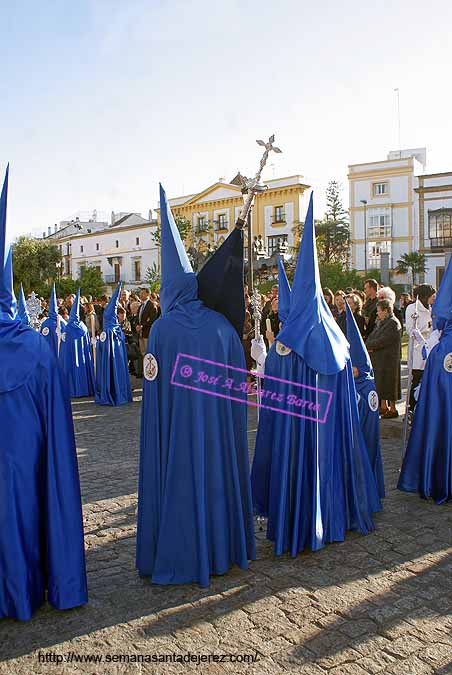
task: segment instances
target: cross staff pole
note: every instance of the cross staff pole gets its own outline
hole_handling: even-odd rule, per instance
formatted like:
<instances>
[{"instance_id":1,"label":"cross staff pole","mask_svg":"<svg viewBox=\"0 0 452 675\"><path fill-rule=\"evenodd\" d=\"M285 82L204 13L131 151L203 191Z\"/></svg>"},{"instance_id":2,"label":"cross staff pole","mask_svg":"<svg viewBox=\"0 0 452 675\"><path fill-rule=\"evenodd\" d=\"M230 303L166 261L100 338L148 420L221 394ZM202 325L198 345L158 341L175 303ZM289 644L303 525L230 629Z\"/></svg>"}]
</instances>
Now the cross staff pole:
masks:
<instances>
[{"instance_id":1,"label":"cross staff pole","mask_svg":"<svg viewBox=\"0 0 452 675\"><path fill-rule=\"evenodd\" d=\"M259 164L259 168L254 178L246 181L242 191L247 194L236 222L236 227L243 229L245 225L254 197L257 192L262 191L262 187L259 187L259 183L263 169L265 166L270 152L281 153L282 151L273 145L275 138L273 134L269 139L267 143L261 140L256 141L258 145L263 146L265 150Z\"/></svg>"},{"instance_id":2,"label":"cross staff pole","mask_svg":"<svg viewBox=\"0 0 452 675\"><path fill-rule=\"evenodd\" d=\"M242 192L245 196L243 204L236 222L236 228L243 229L247 223L248 235L248 280L249 292L252 298L252 304L254 316L255 340L259 339L260 335L261 308L260 295L254 287L253 278L252 234L251 215L251 209L255 195L260 192L266 191L267 187L260 184L262 172L267 162L270 152L281 153L282 151L277 147L273 145L275 138L274 134L269 137L267 144L261 140L256 140L257 144L265 148L264 152L260 161L258 170L253 179L245 179L243 182ZM260 375L256 374L257 412L257 416L259 421L260 389Z\"/></svg>"}]
</instances>

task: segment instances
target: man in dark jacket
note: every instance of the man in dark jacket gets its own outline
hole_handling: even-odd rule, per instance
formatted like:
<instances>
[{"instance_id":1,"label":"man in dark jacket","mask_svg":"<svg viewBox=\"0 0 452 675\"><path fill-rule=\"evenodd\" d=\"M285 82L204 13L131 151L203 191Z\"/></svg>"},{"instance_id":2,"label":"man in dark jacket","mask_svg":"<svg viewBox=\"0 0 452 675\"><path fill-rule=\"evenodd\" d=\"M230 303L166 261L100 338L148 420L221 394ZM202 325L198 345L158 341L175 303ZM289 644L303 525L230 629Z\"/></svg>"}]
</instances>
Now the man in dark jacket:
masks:
<instances>
[{"instance_id":1,"label":"man in dark jacket","mask_svg":"<svg viewBox=\"0 0 452 675\"><path fill-rule=\"evenodd\" d=\"M143 288L140 292L140 298L142 302L138 315L138 322L136 329L140 337L139 339L141 355L142 353L143 357L146 353L147 344L150 331L153 323L158 316L158 309L154 303L150 298L150 290Z\"/></svg>"},{"instance_id":2,"label":"man in dark jacket","mask_svg":"<svg viewBox=\"0 0 452 675\"><path fill-rule=\"evenodd\" d=\"M374 328L377 317L377 304L378 300L377 296L378 286L378 282L374 279L367 279L364 283L364 292L366 296L366 301L363 307L363 314L365 318L366 330L364 337L364 341L366 341L367 337L371 334Z\"/></svg>"}]
</instances>

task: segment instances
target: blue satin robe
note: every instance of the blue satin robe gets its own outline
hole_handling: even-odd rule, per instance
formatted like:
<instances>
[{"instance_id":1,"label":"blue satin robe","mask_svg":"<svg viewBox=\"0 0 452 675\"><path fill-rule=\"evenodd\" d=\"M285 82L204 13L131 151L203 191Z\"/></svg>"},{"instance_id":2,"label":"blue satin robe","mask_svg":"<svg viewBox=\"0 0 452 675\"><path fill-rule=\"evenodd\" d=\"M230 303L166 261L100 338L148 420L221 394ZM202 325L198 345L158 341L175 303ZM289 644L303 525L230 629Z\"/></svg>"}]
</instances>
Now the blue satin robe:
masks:
<instances>
[{"instance_id":1,"label":"blue satin robe","mask_svg":"<svg viewBox=\"0 0 452 675\"><path fill-rule=\"evenodd\" d=\"M261 410L252 471L252 484L254 507L257 514L268 518L267 538L274 542L276 556L288 552L294 557L306 548L317 551L331 541L344 541L347 529L366 534L374 529L373 513L382 509L360 426L350 360L344 369L336 375L320 375L307 366L302 358L293 351L283 357L276 353L275 342L270 349L265 365L265 374L293 382L333 392L331 403L325 424L263 408ZM278 385L272 380L264 377L263 390L280 391L286 399L287 386ZM280 406L281 410L290 410L285 403Z\"/></svg>"},{"instance_id":2,"label":"blue satin robe","mask_svg":"<svg viewBox=\"0 0 452 675\"><path fill-rule=\"evenodd\" d=\"M416 406L412 428L398 483L398 489L407 492L416 492L423 498L431 497L438 504L452 501L452 321L446 324L439 343L434 347L428 357L421 384L419 398Z\"/></svg>"},{"instance_id":3,"label":"blue satin robe","mask_svg":"<svg viewBox=\"0 0 452 675\"><path fill-rule=\"evenodd\" d=\"M365 379L355 378L355 386L359 396L358 407L360 423L361 428L367 449L370 462L376 482L380 499L385 497L384 472L380 444L380 425L378 397L375 387L374 379ZM376 410L372 409L373 405L373 401L376 401Z\"/></svg>"},{"instance_id":4,"label":"blue satin robe","mask_svg":"<svg viewBox=\"0 0 452 675\"><path fill-rule=\"evenodd\" d=\"M226 573L233 563L246 570L250 559L256 557L247 440L247 416L246 395L239 402L180 387L170 383L178 352L246 369L244 355L240 339L231 324L220 314L204 307L200 301L194 300L177 306L154 323L149 338L147 352L153 354L158 364L158 373L154 380L143 379L143 393L137 536L137 568L141 576L150 576L156 584L198 583L202 586L209 586L209 575ZM204 370L209 367L202 363L199 368Z\"/></svg>"},{"instance_id":5,"label":"blue satin robe","mask_svg":"<svg viewBox=\"0 0 452 675\"><path fill-rule=\"evenodd\" d=\"M7 324L0 322L0 425L4 432L0 438L0 617L10 617L24 621L30 619L33 613L45 600L45 591L51 605L58 609L66 609L86 603L88 599L85 565L81 501L71 408L56 360L42 337L31 328L21 327L16 319Z\"/></svg>"},{"instance_id":6,"label":"blue satin robe","mask_svg":"<svg viewBox=\"0 0 452 675\"><path fill-rule=\"evenodd\" d=\"M41 326L40 331L42 335L50 347L55 356L58 357L58 348L57 319L49 317L42 322ZM59 322L61 335L65 330L67 323L61 316Z\"/></svg>"},{"instance_id":7,"label":"blue satin robe","mask_svg":"<svg viewBox=\"0 0 452 675\"><path fill-rule=\"evenodd\" d=\"M123 405L132 401L132 395L125 338L124 333L119 325L104 330L97 341L96 350L96 381L95 400L97 404L116 406ZM105 334L105 340L101 339Z\"/></svg>"},{"instance_id":8,"label":"blue satin robe","mask_svg":"<svg viewBox=\"0 0 452 675\"><path fill-rule=\"evenodd\" d=\"M74 322L69 321L65 328L60 345L59 362L64 375L65 383L67 385L71 398L75 398L93 396L95 388L93 361L90 339L87 328L82 321Z\"/></svg>"}]
</instances>

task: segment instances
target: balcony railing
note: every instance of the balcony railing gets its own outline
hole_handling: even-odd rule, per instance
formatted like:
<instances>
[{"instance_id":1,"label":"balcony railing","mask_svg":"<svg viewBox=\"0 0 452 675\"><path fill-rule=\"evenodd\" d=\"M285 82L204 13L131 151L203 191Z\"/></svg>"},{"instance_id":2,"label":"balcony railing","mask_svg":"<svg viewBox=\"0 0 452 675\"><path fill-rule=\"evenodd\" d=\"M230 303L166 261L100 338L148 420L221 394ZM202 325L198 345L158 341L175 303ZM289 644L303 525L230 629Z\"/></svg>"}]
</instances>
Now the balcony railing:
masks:
<instances>
[{"instance_id":1,"label":"balcony railing","mask_svg":"<svg viewBox=\"0 0 452 675\"><path fill-rule=\"evenodd\" d=\"M430 245L432 250L443 249L447 249L452 248L452 237L438 237L436 238L431 238L430 241Z\"/></svg>"}]
</instances>

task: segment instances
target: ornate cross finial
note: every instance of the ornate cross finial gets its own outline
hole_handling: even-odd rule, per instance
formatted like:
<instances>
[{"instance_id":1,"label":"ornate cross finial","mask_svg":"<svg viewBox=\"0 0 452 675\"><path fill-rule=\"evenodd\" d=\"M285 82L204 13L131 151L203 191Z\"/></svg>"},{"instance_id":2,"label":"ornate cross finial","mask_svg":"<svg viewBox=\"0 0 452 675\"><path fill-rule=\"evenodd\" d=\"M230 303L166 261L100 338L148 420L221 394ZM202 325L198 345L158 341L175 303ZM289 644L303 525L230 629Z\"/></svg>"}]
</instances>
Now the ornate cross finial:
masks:
<instances>
[{"instance_id":1,"label":"ornate cross finial","mask_svg":"<svg viewBox=\"0 0 452 675\"><path fill-rule=\"evenodd\" d=\"M30 318L30 325L34 330L39 330L41 323L39 319L39 315L41 312L41 304L40 300L33 290L30 297L26 302L27 308Z\"/></svg>"},{"instance_id":2,"label":"ornate cross finial","mask_svg":"<svg viewBox=\"0 0 452 675\"><path fill-rule=\"evenodd\" d=\"M275 135L271 135L267 143L261 140L256 141L258 145L263 146L265 150L259 164L259 168L254 178L245 180L244 193L246 190L247 195L236 223L236 227L243 228L245 224L249 209L250 209L254 196L258 192L263 191L263 186L260 186L259 183L263 169L267 161L270 152L281 153L281 149L273 145L275 139Z\"/></svg>"}]
</instances>

